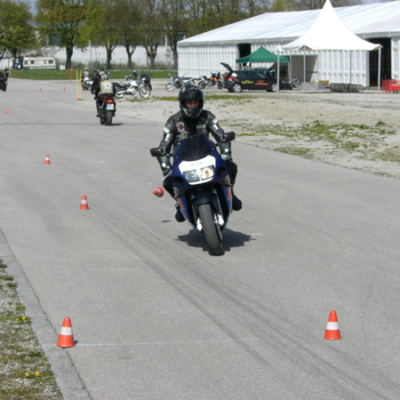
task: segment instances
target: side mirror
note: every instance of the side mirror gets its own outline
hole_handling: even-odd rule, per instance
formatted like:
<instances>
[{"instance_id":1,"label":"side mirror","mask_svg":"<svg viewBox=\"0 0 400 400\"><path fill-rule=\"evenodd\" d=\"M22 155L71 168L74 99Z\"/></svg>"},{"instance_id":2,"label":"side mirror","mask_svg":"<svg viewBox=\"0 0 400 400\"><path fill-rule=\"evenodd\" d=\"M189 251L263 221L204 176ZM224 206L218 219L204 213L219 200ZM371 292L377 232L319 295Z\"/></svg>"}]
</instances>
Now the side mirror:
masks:
<instances>
[{"instance_id":1,"label":"side mirror","mask_svg":"<svg viewBox=\"0 0 400 400\"><path fill-rule=\"evenodd\" d=\"M233 141L235 138L235 133L233 132L226 132L223 136L222 143L225 143Z\"/></svg>"},{"instance_id":2,"label":"side mirror","mask_svg":"<svg viewBox=\"0 0 400 400\"><path fill-rule=\"evenodd\" d=\"M150 151L152 157L161 157L166 155L164 150L158 147L156 148L151 148Z\"/></svg>"}]
</instances>

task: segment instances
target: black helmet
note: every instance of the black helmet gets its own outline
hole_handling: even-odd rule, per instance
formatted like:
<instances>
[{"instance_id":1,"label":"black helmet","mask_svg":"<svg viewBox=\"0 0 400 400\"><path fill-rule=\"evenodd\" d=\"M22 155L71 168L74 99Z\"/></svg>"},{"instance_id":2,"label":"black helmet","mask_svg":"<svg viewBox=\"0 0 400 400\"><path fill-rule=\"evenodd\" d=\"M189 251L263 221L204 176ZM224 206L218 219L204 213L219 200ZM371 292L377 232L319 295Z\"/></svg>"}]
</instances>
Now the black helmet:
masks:
<instances>
[{"instance_id":1,"label":"black helmet","mask_svg":"<svg viewBox=\"0 0 400 400\"><path fill-rule=\"evenodd\" d=\"M180 91L178 97L181 111L189 118L197 118L201 113L203 108L204 100L204 95L201 89L196 86L192 85L185 85ZM187 100L194 100L192 99L199 100L199 107L195 108L188 109L184 102Z\"/></svg>"}]
</instances>

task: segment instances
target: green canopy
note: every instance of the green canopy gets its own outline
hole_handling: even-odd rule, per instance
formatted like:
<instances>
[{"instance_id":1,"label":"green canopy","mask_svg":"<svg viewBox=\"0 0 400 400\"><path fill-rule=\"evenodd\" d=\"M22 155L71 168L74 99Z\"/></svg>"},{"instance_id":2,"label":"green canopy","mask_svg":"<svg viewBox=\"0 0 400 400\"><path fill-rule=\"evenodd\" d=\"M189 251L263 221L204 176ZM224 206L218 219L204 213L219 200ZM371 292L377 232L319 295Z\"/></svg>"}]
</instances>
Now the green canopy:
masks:
<instances>
[{"instance_id":1,"label":"green canopy","mask_svg":"<svg viewBox=\"0 0 400 400\"><path fill-rule=\"evenodd\" d=\"M245 63L252 62L250 63L263 62L277 62L279 57L275 54L267 50L263 47L261 45L261 47L249 55L245 57L240 58L236 60L236 63ZM289 58L284 56L280 56L279 58L281 63L284 62L289 62Z\"/></svg>"}]
</instances>

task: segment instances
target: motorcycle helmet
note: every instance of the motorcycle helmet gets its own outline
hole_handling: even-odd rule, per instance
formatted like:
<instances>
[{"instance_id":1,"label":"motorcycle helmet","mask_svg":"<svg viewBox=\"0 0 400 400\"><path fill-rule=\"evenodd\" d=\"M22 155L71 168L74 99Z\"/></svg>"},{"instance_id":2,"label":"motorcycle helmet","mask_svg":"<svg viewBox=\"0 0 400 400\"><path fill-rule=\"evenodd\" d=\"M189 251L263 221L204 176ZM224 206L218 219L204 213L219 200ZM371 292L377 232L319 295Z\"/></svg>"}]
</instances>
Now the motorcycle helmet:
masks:
<instances>
[{"instance_id":1,"label":"motorcycle helmet","mask_svg":"<svg viewBox=\"0 0 400 400\"><path fill-rule=\"evenodd\" d=\"M204 100L204 95L201 89L196 86L190 85L186 85L180 90L178 98L180 104L180 108L184 115L190 118L197 118L201 113L203 108ZM192 99L199 100L199 106L196 108L188 109L185 103L186 100L194 100Z\"/></svg>"}]
</instances>

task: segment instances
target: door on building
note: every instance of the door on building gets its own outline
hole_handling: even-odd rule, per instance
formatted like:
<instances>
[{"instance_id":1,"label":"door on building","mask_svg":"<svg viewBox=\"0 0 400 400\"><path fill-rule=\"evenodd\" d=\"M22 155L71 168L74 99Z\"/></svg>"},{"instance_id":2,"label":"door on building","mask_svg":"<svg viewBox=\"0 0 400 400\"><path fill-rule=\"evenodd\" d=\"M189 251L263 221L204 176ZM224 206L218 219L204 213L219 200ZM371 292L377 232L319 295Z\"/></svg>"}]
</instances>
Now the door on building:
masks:
<instances>
[{"instance_id":1,"label":"door on building","mask_svg":"<svg viewBox=\"0 0 400 400\"><path fill-rule=\"evenodd\" d=\"M378 38L374 39L367 39L369 42L382 45L381 54L381 79L386 80L391 78L391 39L387 38ZM379 50L369 51L370 86L377 87L379 60L378 61L379 54Z\"/></svg>"}]
</instances>

